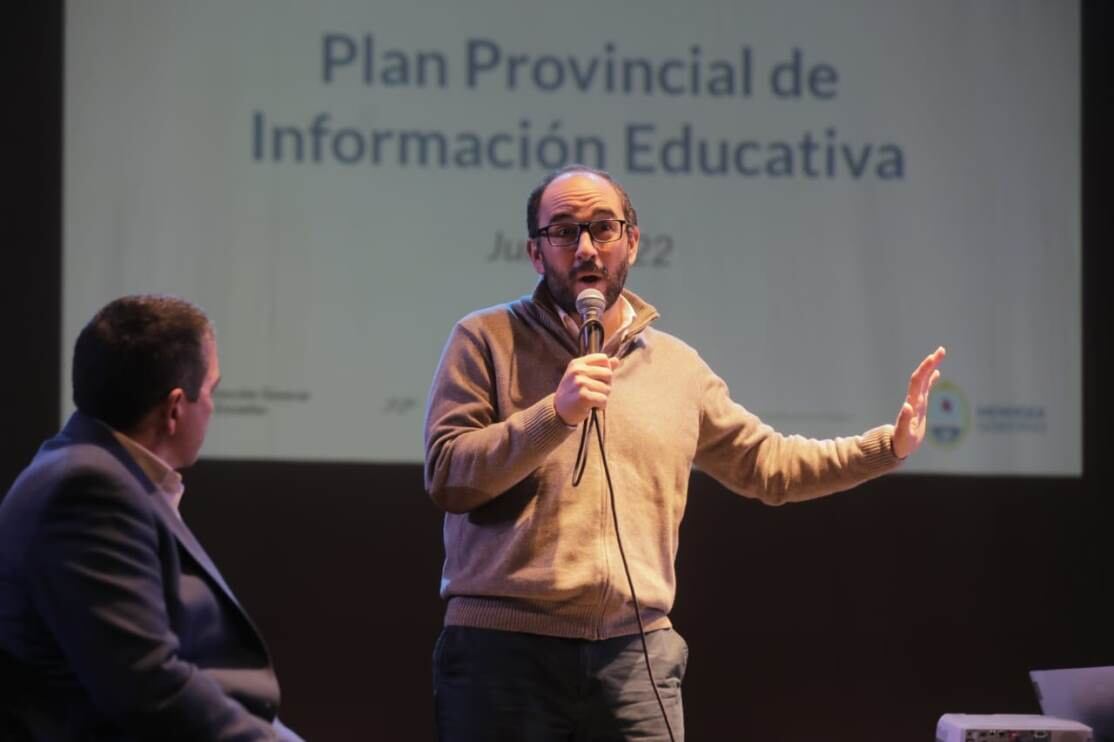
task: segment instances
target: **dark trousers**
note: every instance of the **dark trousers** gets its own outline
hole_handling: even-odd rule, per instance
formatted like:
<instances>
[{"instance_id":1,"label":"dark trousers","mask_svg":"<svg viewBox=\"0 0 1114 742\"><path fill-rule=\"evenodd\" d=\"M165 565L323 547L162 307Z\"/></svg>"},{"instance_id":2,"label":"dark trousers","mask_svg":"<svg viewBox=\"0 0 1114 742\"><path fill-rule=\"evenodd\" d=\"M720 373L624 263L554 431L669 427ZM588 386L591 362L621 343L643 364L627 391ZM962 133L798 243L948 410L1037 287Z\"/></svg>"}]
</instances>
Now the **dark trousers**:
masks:
<instances>
[{"instance_id":1,"label":"dark trousers","mask_svg":"<svg viewBox=\"0 0 1114 742\"><path fill-rule=\"evenodd\" d=\"M434 650L434 691L438 737L443 742L493 742L650 740L668 742L669 735L647 674L639 635L596 641L563 638L454 626L444 627ZM676 741L683 741L683 716L681 688L689 651L683 638L673 629L651 631L646 638L654 674Z\"/></svg>"}]
</instances>

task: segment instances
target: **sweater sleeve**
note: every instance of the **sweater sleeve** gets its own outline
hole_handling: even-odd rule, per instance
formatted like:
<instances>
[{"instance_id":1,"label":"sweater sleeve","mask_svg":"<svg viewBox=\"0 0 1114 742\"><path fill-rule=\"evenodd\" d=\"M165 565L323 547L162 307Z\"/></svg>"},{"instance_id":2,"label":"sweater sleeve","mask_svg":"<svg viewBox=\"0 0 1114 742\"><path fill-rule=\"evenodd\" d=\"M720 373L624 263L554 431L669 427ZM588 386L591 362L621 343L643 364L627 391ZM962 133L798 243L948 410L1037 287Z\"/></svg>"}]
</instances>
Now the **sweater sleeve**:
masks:
<instances>
[{"instance_id":1,"label":"sweater sleeve","mask_svg":"<svg viewBox=\"0 0 1114 742\"><path fill-rule=\"evenodd\" d=\"M455 326L447 342L432 384L426 411L425 434L425 485L433 501L445 511L456 513L467 512L485 504L520 482L543 463L546 457L570 435L571 429L556 415L553 393L501 420L497 403L497 378L491 351L485 338L462 323Z\"/></svg>"},{"instance_id":2,"label":"sweater sleeve","mask_svg":"<svg viewBox=\"0 0 1114 742\"><path fill-rule=\"evenodd\" d=\"M695 464L736 493L756 498L773 505L810 499L845 490L893 470L901 462L892 451L893 425L883 425L858 436L818 440L796 435L782 435L730 398L726 383L705 366L707 378L703 387L700 430Z\"/></svg>"}]
</instances>

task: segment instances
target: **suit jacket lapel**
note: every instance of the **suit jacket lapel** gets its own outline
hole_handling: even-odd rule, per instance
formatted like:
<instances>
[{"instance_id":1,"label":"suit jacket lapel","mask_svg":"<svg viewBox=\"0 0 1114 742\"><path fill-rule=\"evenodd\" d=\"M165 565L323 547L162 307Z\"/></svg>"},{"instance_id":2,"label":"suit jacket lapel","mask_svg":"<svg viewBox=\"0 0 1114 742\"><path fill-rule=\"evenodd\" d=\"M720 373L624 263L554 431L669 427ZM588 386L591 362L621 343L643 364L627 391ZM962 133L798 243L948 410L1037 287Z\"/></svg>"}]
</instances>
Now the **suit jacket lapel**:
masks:
<instances>
[{"instance_id":1,"label":"suit jacket lapel","mask_svg":"<svg viewBox=\"0 0 1114 742\"><path fill-rule=\"evenodd\" d=\"M229 599L243 612L242 607L216 567L205 551L179 515L163 497L156 492L152 497L154 508L185 550L221 588Z\"/></svg>"},{"instance_id":2,"label":"suit jacket lapel","mask_svg":"<svg viewBox=\"0 0 1114 742\"><path fill-rule=\"evenodd\" d=\"M111 428L102 422L78 411L73 414L59 434L45 443L42 449L51 450L74 444L90 444L102 447L120 461L149 495L156 511L185 550L205 571L247 619L246 613L208 555L189 529L138 464L120 443L112 432Z\"/></svg>"}]
</instances>

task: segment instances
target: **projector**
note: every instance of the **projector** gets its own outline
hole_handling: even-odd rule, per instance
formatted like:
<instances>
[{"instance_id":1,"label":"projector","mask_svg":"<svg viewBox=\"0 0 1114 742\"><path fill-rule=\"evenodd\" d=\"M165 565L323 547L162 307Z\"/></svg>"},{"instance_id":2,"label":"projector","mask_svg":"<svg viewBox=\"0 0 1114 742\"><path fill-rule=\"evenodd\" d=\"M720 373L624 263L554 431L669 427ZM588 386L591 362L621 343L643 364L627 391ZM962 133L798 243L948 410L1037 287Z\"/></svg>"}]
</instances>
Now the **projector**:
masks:
<instances>
[{"instance_id":1,"label":"projector","mask_svg":"<svg viewBox=\"0 0 1114 742\"><path fill-rule=\"evenodd\" d=\"M936 742L1093 742L1093 733L1091 728L1083 724L1050 716L1001 714L977 715L949 713L942 715L936 728Z\"/></svg>"}]
</instances>

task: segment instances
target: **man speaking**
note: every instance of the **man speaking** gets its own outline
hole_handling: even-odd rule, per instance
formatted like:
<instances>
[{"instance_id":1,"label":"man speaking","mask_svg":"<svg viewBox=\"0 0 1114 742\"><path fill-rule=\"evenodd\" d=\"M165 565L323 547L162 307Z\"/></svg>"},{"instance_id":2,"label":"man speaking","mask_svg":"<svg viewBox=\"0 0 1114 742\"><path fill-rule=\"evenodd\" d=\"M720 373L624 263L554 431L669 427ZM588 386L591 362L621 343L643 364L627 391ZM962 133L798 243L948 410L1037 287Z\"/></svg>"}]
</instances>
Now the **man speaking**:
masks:
<instances>
[{"instance_id":1,"label":"man speaking","mask_svg":"<svg viewBox=\"0 0 1114 742\"><path fill-rule=\"evenodd\" d=\"M264 642L220 574L177 511L184 487L177 470L192 464L198 456L214 406L212 394L221 377L214 334L205 314L185 300L158 296L130 296L110 302L81 330L73 356L73 396L77 409L60 433L45 443L0 505L0 738L17 742L25 740L300 740L276 719L279 689Z\"/></svg>"},{"instance_id":2,"label":"man speaking","mask_svg":"<svg viewBox=\"0 0 1114 742\"><path fill-rule=\"evenodd\" d=\"M576 165L550 174L529 196L527 206L528 254L541 278L532 296L470 314L453 327L434 378L427 406L425 482L432 499L445 511L442 595L447 601L444 627L434 652L434 685L438 731L443 740L683 739L681 686L688 648L668 620L675 593L674 561L692 466L697 466L735 492L773 504L810 499L846 489L892 470L923 441L928 394L945 351L940 347L915 369L896 422L853 437L819 441L779 434L730 398L725 384L689 345L650 326L659 313L623 285L640 247L637 215L625 190L606 173ZM585 354L577 299L589 288L602 294L602 352ZM605 443L606 457L583 460L582 441ZM593 418L597 426L573 432Z\"/></svg>"}]
</instances>

